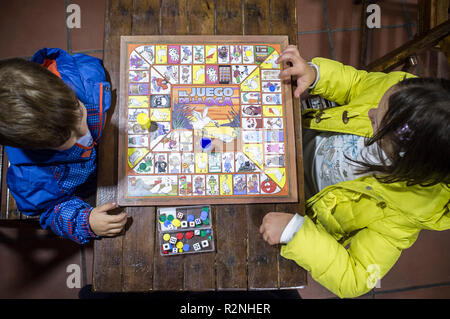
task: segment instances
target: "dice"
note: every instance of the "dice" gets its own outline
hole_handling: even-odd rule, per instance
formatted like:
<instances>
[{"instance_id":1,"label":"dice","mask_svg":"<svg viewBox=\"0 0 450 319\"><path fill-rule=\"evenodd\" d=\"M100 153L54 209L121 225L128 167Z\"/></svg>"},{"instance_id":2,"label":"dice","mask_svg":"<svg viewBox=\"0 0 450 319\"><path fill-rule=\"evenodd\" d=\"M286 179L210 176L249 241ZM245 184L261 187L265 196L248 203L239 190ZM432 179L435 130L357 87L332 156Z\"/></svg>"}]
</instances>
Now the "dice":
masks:
<instances>
[{"instance_id":1,"label":"dice","mask_svg":"<svg viewBox=\"0 0 450 319\"><path fill-rule=\"evenodd\" d=\"M201 247L199 243L194 243L193 246L194 250L197 251L201 249Z\"/></svg>"},{"instance_id":2,"label":"dice","mask_svg":"<svg viewBox=\"0 0 450 319\"><path fill-rule=\"evenodd\" d=\"M209 244L208 240L205 240L201 241L201 245L204 249L205 248L209 246Z\"/></svg>"}]
</instances>

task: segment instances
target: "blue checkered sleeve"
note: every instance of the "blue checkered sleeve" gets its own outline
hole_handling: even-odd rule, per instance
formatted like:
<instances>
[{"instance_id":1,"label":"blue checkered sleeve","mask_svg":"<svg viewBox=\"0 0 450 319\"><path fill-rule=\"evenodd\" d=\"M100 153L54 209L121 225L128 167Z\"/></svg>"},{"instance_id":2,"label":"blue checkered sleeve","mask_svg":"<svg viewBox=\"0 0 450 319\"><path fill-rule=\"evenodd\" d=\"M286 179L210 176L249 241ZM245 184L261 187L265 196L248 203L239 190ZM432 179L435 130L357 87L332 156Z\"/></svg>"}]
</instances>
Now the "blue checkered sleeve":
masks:
<instances>
[{"instance_id":1,"label":"blue checkered sleeve","mask_svg":"<svg viewBox=\"0 0 450 319\"><path fill-rule=\"evenodd\" d=\"M91 229L89 223L89 217L93 207L86 203L81 198L74 196L69 199L58 204L41 215L40 222L43 228L50 228L58 235L72 240L80 244L84 244L88 243L95 238L100 238Z\"/></svg>"}]
</instances>

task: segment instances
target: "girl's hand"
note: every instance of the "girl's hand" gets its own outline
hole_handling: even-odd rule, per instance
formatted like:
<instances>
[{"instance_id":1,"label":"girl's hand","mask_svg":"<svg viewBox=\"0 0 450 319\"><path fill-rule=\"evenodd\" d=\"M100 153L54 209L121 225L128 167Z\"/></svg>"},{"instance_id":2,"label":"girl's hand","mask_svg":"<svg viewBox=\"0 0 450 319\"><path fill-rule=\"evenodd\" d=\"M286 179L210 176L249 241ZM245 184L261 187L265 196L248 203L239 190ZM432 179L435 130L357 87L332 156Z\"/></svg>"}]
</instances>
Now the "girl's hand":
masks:
<instances>
[{"instance_id":1,"label":"girl's hand","mask_svg":"<svg viewBox=\"0 0 450 319\"><path fill-rule=\"evenodd\" d=\"M118 207L116 203L108 203L103 205L96 207L91 211L89 218L89 223L92 231L98 236L113 236L117 235L121 232L127 221L127 216L125 212L123 212L117 215L111 215L107 213L109 211Z\"/></svg>"},{"instance_id":2,"label":"girl's hand","mask_svg":"<svg viewBox=\"0 0 450 319\"><path fill-rule=\"evenodd\" d=\"M291 76L295 78L297 82L297 88L294 93L295 97L299 98L301 94L305 91L315 82L316 76L316 72L315 68L309 65L300 55L299 51L297 47L293 45L289 45L280 55L276 62L278 65L282 62L289 62L293 65L284 69L280 74L280 79L285 80L290 80Z\"/></svg>"},{"instance_id":3,"label":"girl's hand","mask_svg":"<svg viewBox=\"0 0 450 319\"><path fill-rule=\"evenodd\" d=\"M291 219L293 218L294 214L282 213L274 212L270 212L264 216L259 232L262 234L264 240L271 245L279 244L280 242L281 236L285 228Z\"/></svg>"}]
</instances>

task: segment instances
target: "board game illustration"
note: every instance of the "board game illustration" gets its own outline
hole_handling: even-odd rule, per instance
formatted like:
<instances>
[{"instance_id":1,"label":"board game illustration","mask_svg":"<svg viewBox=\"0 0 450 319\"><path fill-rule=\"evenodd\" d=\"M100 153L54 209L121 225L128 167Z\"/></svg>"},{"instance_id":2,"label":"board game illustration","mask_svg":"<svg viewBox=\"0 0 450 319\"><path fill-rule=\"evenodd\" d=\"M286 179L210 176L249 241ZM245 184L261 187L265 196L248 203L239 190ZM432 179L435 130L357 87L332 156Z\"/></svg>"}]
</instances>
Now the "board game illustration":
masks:
<instances>
[{"instance_id":1,"label":"board game illustration","mask_svg":"<svg viewBox=\"0 0 450 319\"><path fill-rule=\"evenodd\" d=\"M267 43L244 37L237 39L220 37L198 38L173 36L168 38L148 37L148 41L133 41L134 36L122 40L121 101L119 156L119 201L128 205L149 203L161 205L173 203L235 203L296 201L297 195L291 93L290 85L281 82L278 77L282 67L275 62L287 41L275 41Z\"/></svg>"}]
</instances>

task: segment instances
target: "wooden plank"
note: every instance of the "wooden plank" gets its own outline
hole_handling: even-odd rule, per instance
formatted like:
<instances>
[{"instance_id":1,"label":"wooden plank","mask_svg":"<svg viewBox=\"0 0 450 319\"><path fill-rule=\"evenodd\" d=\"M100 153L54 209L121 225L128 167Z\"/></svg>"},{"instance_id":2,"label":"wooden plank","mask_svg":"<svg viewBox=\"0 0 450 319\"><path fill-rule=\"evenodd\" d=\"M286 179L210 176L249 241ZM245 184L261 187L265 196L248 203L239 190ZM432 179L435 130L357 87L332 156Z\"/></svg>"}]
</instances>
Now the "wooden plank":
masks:
<instances>
[{"instance_id":1,"label":"wooden plank","mask_svg":"<svg viewBox=\"0 0 450 319\"><path fill-rule=\"evenodd\" d=\"M161 5L160 0L135 0L133 9L132 22L132 35L155 35L160 34L160 19Z\"/></svg>"},{"instance_id":2,"label":"wooden plank","mask_svg":"<svg viewBox=\"0 0 450 319\"><path fill-rule=\"evenodd\" d=\"M271 34L270 11L269 0L244 0L244 10L243 14L244 18L244 35L267 35Z\"/></svg>"},{"instance_id":3,"label":"wooden plank","mask_svg":"<svg viewBox=\"0 0 450 319\"><path fill-rule=\"evenodd\" d=\"M431 47L450 34L450 20L449 20L433 28L421 36L417 37L373 62L366 68L372 72L380 71L387 72L402 64L407 58L413 54L418 54Z\"/></svg>"},{"instance_id":4,"label":"wooden plank","mask_svg":"<svg viewBox=\"0 0 450 319\"><path fill-rule=\"evenodd\" d=\"M8 165L7 159L6 158L6 154L2 145L0 145L0 174L1 178L0 187L1 187L0 194L0 220L3 220L7 218L7 206L6 202L7 198L7 191L6 176Z\"/></svg>"},{"instance_id":5,"label":"wooden plank","mask_svg":"<svg viewBox=\"0 0 450 319\"><path fill-rule=\"evenodd\" d=\"M252 205L246 205L247 225L248 232L247 236L248 254L247 258L248 268L248 290L267 289L276 289L279 287L278 278L278 262L279 246L271 246L263 240L259 230L263 218L267 213L275 211L274 205L268 204L254 204Z\"/></svg>"},{"instance_id":6,"label":"wooden plank","mask_svg":"<svg viewBox=\"0 0 450 319\"><path fill-rule=\"evenodd\" d=\"M186 34L199 35L213 35L215 31L215 21L214 17L215 13L215 0L189 0L187 4L187 27Z\"/></svg>"},{"instance_id":7,"label":"wooden plank","mask_svg":"<svg viewBox=\"0 0 450 319\"><path fill-rule=\"evenodd\" d=\"M185 35L187 31L187 0L164 0L161 5L160 24L160 33L170 35L168 34L177 35Z\"/></svg>"},{"instance_id":8,"label":"wooden plank","mask_svg":"<svg viewBox=\"0 0 450 319\"><path fill-rule=\"evenodd\" d=\"M126 35L131 33L131 14L133 7L133 0L124 0L116 1L108 0L106 6L105 27L104 60L104 66L110 78L112 93L112 103L99 146L98 153L98 178L97 205L101 205L108 202L117 200L117 133L118 122L119 124L117 101L117 91L119 87L120 59L119 52L121 35ZM114 238L106 238L95 241L94 246L93 281L93 291L117 292L122 290L122 236L118 236Z\"/></svg>"},{"instance_id":9,"label":"wooden plank","mask_svg":"<svg viewBox=\"0 0 450 319\"><path fill-rule=\"evenodd\" d=\"M296 1L294 0L285 0L283 1L270 1L270 8L271 34L274 35L288 35L289 40L289 44L297 44L298 38L297 26Z\"/></svg>"},{"instance_id":10,"label":"wooden plank","mask_svg":"<svg viewBox=\"0 0 450 319\"><path fill-rule=\"evenodd\" d=\"M123 269L123 291L130 292L142 292L152 290L153 286L153 264L154 254L159 253L159 250L154 250L155 246L153 242L158 241L157 236L157 231L155 228L155 207L127 207L127 214L131 220L129 227L126 231L123 240L123 253L122 257Z\"/></svg>"},{"instance_id":11,"label":"wooden plank","mask_svg":"<svg viewBox=\"0 0 450 319\"><path fill-rule=\"evenodd\" d=\"M216 24L215 22L216 30L216 35L240 35L244 34L243 25L242 4L242 0L230 0L226 1L217 1L216 6Z\"/></svg>"},{"instance_id":12,"label":"wooden plank","mask_svg":"<svg viewBox=\"0 0 450 319\"><path fill-rule=\"evenodd\" d=\"M301 115L300 108L300 100L294 97L292 90L291 98L292 96L294 115L294 125L297 172L298 196L300 202L293 204L276 204L276 211L294 213L299 213L304 215L304 205L305 201L304 196L303 158L302 143ZM271 18L271 27L273 34L287 34L289 37L289 44L296 45L298 40L297 33L297 17L295 12L291 12L296 5L294 0L288 0L286 1L271 1L271 6L270 10ZM284 288L299 287L305 285L307 276L306 271L298 266L295 262L282 257L278 253L279 283L279 287Z\"/></svg>"},{"instance_id":13,"label":"wooden plank","mask_svg":"<svg viewBox=\"0 0 450 319\"><path fill-rule=\"evenodd\" d=\"M153 262L155 251L155 247L154 242L156 237L155 220L155 216L156 212L155 207L127 207L127 215L131 219L131 223L125 233L123 238L122 257L122 272L123 276L122 285L122 290L128 292L138 292L153 290ZM131 35L154 34L159 34L160 0L139 0L133 2L131 29Z\"/></svg>"},{"instance_id":14,"label":"wooden plank","mask_svg":"<svg viewBox=\"0 0 450 319\"><path fill-rule=\"evenodd\" d=\"M184 256L177 256L163 257L158 253L154 253L154 273L153 288L156 290L169 290L178 291L184 289ZM177 1L175 0L162 1L161 7L160 20L160 34L172 35L181 34L185 34L187 30L186 0ZM159 241L155 239L154 246L154 251L159 252Z\"/></svg>"},{"instance_id":15,"label":"wooden plank","mask_svg":"<svg viewBox=\"0 0 450 319\"><path fill-rule=\"evenodd\" d=\"M216 239L216 281L218 290L247 290L247 232L246 211L244 205L221 205L216 207L216 229L215 233ZM242 0L230 0L216 2L216 35L239 35L243 34L243 21Z\"/></svg>"},{"instance_id":16,"label":"wooden plank","mask_svg":"<svg viewBox=\"0 0 450 319\"><path fill-rule=\"evenodd\" d=\"M215 270L215 260L216 252L211 252L209 253L204 253L188 255L185 257L184 264L184 285L183 289L189 291L195 291L214 290L216 289ZM217 208L212 205L210 215L212 216L213 226L213 236L217 238L217 227L214 227Z\"/></svg>"},{"instance_id":17,"label":"wooden plank","mask_svg":"<svg viewBox=\"0 0 450 319\"><path fill-rule=\"evenodd\" d=\"M247 265L246 261L247 253L247 226L245 205L223 205L217 206L215 238L216 236L216 278L218 290L247 290Z\"/></svg>"},{"instance_id":18,"label":"wooden plank","mask_svg":"<svg viewBox=\"0 0 450 319\"><path fill-rule=\"evenodd\" d=\"M184 285L183 289L189 291L212 290L216 290L215 271L215 253L206 253L204 254L194 254L185 258L184 269ZM215 25L214 0L189 0L187 8L187 34L198 35L214 35L215 30L214 25ZM213 205L211 213L213 222L214 224L216 209ZM213 226L213 233L215 233Z\"/></svg>"},{"instance_id":19,"label":"wooden plank","mask_svg":"<svg viewBox=\"0 0 450 319\"><path fill-rule=\"evenodd\" d=\"M277 261L278 249L267 244L262 237L259 230L263 217L268 213L275 210L275 204L254 204L250 205L246 205L247 225L247 241L248 285L247 289L269 289L278 288L278 272ZM245 35L266 35L270 34L271 30L270 16L269 12L270 8L268 0L261 1L255 0L244 0L244 10L243 14L244 18L244 31Z\"/></svg>"}]
</instances>

